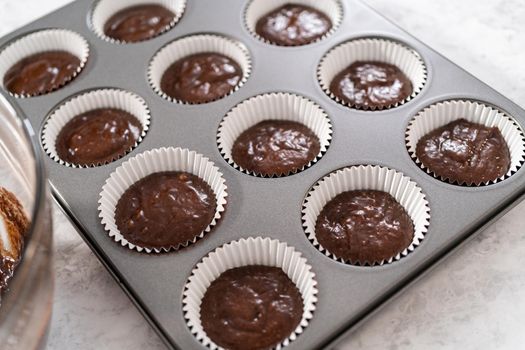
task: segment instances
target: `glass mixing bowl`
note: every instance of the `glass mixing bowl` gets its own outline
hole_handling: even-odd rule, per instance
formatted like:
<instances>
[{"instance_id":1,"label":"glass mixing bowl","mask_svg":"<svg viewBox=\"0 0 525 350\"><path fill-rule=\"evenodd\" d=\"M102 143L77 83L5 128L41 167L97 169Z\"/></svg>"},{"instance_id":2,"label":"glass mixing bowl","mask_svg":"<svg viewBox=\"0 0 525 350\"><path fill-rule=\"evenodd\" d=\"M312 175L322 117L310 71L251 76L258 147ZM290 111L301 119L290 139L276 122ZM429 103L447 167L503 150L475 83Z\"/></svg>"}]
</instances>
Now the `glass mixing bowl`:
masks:
<instances>
[{"instance_id":1,"label":"glass mixing bowl","mask_svg":"<svg viewBox=\"0 0 525 350\"><path fill-rule=\"evenodd\" d=\"M23 349L44 349L51 313L54 281L52 271L52 226L50 198L42 156L36 134L27 120L10 97L0 92L0 185L13 193L23 205L28 216L32 221L25 243L25 247L22 258L9 284L9 289L1 296L0 315L0 349L6 350Z\"/></svg>"}]
</instances>

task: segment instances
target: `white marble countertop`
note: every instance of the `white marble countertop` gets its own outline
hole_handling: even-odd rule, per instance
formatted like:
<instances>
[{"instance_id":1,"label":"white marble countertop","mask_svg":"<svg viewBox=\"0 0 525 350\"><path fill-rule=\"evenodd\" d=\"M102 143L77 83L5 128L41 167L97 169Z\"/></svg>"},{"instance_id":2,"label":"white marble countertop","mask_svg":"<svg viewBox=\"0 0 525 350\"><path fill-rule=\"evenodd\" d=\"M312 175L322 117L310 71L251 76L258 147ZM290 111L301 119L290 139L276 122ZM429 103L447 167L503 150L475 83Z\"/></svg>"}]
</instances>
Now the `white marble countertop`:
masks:
<instances>
[{"instance_id":1,"label":"white marble countertop","mask_svg":"<svg viewBox=\"0 0 525 350\"><path fill-rule=\"evenodd\" d=\"M341 345L340 349L456 349L521 349L525 340L525 272L525 202L511 211L369 320ZM525 108L525 52L523 38L525 34L525 4L520 0L494 1L458 0L367 0L373 5L405 29ZM52 323L48 344L48 349L124 349L131 350L164 348L159 339L61 213L55 207L55 259L56 289ZM5 34L64 4L70 0L0 0L0 35Z\"/></svg>"}]
</instances>

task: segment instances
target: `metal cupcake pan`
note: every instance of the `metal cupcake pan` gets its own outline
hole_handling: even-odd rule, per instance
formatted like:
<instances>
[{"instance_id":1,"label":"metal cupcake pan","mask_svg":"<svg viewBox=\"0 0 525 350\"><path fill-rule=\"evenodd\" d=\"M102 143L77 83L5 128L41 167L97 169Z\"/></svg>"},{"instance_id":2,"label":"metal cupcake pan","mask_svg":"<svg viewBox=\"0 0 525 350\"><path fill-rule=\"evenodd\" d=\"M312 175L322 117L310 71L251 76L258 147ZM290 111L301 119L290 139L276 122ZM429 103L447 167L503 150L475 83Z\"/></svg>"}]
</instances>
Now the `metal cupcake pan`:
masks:
<instances>
[{"instance_id":1,"label":"metal cupcake pan","mask_svg":"<svg viewBox=\"0 0 525 350\"><path fill-rule=\"evenodd\" d=\"M227 5L217 0L197 0L189 2L179 23L169 31L151 40L136 44L120 45L101 40L89 27L89 15L95 0L79 0L1 39L1 47L24 34L47 28L70 29L80 34L90 43L90 56L82 73L68 85L48 95L16 100L40 133L47 115L63 102L82 92L102 88L117 88L130 91L144 98L151 111L150 129L140 144L126 156L108 165L89 168L67 167L46 156L45 160L55 198L86 241L169 347L185 349L202 349L201 345L192 334L185 321L182 302L184 287L192 271L204 256L222 245L241 238L263 236L285 242L303 255L315 274L319 292L315 312L307 327L286 349L315 349L333 346L342 334L352 329L381 305L421 275L455 248L519 201L525 193L524 169L495 184L479 187L458 186L440 181L424 171L412 160L405 144L405 134L409 123L416 114L433 103L450 99L470 99L494 106L512 116L521 127L525 126L525 111L509 100L406 33L358 0L344 0L343 19L336 31L324 40L303 47L281 47L270 45L254 37L245 26L243 15L248 1L230 0ZM228 202L223 216L217 226L204 239L179 251L160 254L139 253L116 243L103 228L97 210L100 191L110 174L125 161L144 151L169 146L187 148L206 156L220 168L228 187ZM311 187L326 175L343 167L368 164L378 165L397 170L415 182L425 194L431 214L428 230L419 246L398 261L371 267L343 264L323 254L309 241L302 225L302 204ZM231 166L220 154L216 138L220 122L232 108L250 97L272 92L286 92L306 97L320 106L330 116L333 132L329 149L319 161L298 174L276 178L261 178L245 174ZM323 92L316 75L319 62L330 49L351 38L380 37L400 42L416 50L425 62L428 75L424 89L412 100L395 108L379 111L360 111L338 104ZM184 105L165 100L152 89L147 79L148 65L157 51L174 40L194 33L213 33L236 39L248 48L252 61L252 72L245 84L236 92L218 101L199 105Z\"/></svg>"}]
</instances>

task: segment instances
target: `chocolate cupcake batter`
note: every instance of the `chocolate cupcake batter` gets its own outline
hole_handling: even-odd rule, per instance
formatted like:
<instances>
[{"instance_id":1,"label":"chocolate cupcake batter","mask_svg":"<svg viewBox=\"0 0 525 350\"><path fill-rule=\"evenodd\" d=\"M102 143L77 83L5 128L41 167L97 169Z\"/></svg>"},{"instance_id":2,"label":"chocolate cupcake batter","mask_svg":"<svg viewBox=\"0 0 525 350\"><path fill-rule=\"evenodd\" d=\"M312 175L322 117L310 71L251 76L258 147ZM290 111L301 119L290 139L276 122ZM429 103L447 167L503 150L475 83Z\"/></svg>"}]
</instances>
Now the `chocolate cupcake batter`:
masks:
<instances>
[{"instance_id":1,"label":"chocolate cupcake batter","mask_svg":"<svg viewBox=\"0 0 525 350\"><path fill-rule=\"evenodd\" d=\"M172 64L164 73L161 82L161 87L162 91L172 98L189 103L204 103L212 101L228 95L241 81L243 74L242 70L238 63L226 56L216 53L209 52L207 53L200 53L188 56Z\"/></svg>"},{"instance_id":2,"label":"chocolate cupcake batter","mask_svg":"<svg viewBox=\"0 0 525 350\"><path fill-rule=\"evenodd\" d=\"M0 230L6 233L0 236L0 294L8 288L8 282L12 277L16 267L21 259L25 237L29 228L30 222L26 215L22 206L14 194L0 186L0 225L4 225Z\"/></svg>"},{"instance_id":3,"label":"chocolate cupcake batter","mask_svg":"<svg viewBox=\"0 0 525 350\"><path fill-rule=\"evenodd\" d=\"M305 45L314 42L330 31L332 27L332 23L329 17L325 14L311 7L297 4L287 4L267 14L257 21L256 28L256 33L265 39L274 44L282 46L292 46Z\"/></svg>"},{"instance_id":4,"label":"chocolate cupcake batter","mask_svg":"<svg viewBox=\"0 0 525 350\"><path fill-rule=\"evenodd\" d=\"M313 160L320 153L320 142L317 136L306 126L298 122L277 120L266 120L255 125L243 132L234 143L232 150L232 157L236 164L249 171L268 176L286 174L299 170Z\"/></svg>"},{"instance_id":5,"label":"chocolate cupcake batter","mask_svg":"<svg viewBox=\"0 0 525 350\"><path fill-rule=\"evenodd\" d=\"M125 42L138 42L150 39L160 34L168 29L175 16L173 12L163 6L155 4L145 4L129 7L124 9L111 16L104 26L104 32L106 36Z\"/></svg>"},{"instance_id":6,"label":"chocolate cupcake batter","mask_svg":"<svg viewBox=\"0 0 525 350\"><path fill-rule=\"evenodd\" d=\"M75 117L64 126L58 135L56 141L56 150L58 155L62 160L73 164L85 166L108 163L122 156L133 147L139 138L142 131L142 126L138 119L129 113L122 110L110 108L103 108L86 112Z\"/></svg>"},{"instance_id":7,"label":"chocolate cupcake batter","mask_svg":"<svg viewBox=\"0 0 525 350\"><path fill-rule=\"evenodd\" d=\"M60 87L73 78L79 68L81 63L79 58L65 51L48 51L35 54L27 57L21 60L11 67L6 73L4 77L4 85L8 91L14 94L34 96L50 92Z\"/></svg>"},{"instance_id":8,"label":"chocolate cupcake batter","mask_svg":"<svg viewBox=\"0 0 525 350\"><path fill-rule=\"evenodd\" d=\"M414 233L414 228L411 218L402 206L388 193L380 191L367 190L349 191L339 194L325 205L317 219L315 231L318 242L326 249L337 257L354 263L371 264L392 258L409 246L413 239Z\"/></svg>"},{"instance_id":9,"label":"chocolate cupcake batter","mask_svg":"<svg viewBox=\"0 0 525 350\"><path fill-rule=\"evenodd\" d=\"M128 241L141 247L154 248L160 248L180 245L192 240L203 232L214 218L216 206L216 198L210 186L204 181L195 175L183 172L158 172L150 175L138 181L127 189L116 205L115 216L116 224L120 232Z\"/></svg>"},{"instance_id":10,"label":"chocolate cupcake batter","mask_svg":"<svg viewBox=\"0 0 525 350\"><path fill-rule=\"evenodd\" d=\"M281 268L255 265L236 268L228 270L219 276L208 288L202 300L200 314L203 328L209 338L219 346L232 350L250 350L269 349L283 341L294 331L301 321L303 312L303 301L299 290Z\"/></svg>"},{"instance_id":11,"label":"chocolate cupcake batter","mask_svg":"<svg viewBox=\"0 0 525 350\"><path fill-rule=\"evenodd\" d=\"M358 61L355 62L335 76L330 85L330 91L339 99L353 106L374 109L387 107L396 103L403 101L413 93L413 87L411 81L399 68L393 65L381 62L371 61Z\"/></svg>"},{"instance_id":12,"label":"chocolate cupcake batter","mask_svg":"<svg viewBox=\"0 0 525 350\"><path fill-rule=\"evenodd\" d=\"M464 119L459 119L433 131L419 140L416 149L416 155L423 165L439 176L456 182L479 185L500 178L508 172L511 160L508 145L497 127L487 127L483 125L470 122Z\"/></svg>"}]
</instances>

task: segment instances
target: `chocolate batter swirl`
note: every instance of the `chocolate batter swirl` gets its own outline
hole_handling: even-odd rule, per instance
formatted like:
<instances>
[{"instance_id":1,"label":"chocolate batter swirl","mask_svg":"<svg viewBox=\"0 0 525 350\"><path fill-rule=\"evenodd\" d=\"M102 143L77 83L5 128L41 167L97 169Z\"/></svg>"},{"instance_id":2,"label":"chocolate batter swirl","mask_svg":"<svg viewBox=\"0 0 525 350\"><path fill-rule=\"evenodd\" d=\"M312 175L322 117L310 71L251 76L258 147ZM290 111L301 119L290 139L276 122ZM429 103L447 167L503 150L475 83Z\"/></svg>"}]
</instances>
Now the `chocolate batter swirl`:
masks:
<instances>
[{"instance_id":1,"label":"chocolate batter swirl","mask_svg":"<svg viewBox=\"0 0 525 350\"><path fill-rule=\"evenodd\" d=\"M204 331L219 346L233 350L249 350L269 349L287 338L294 331L301 321L304 306L300 292L296 286L280 268L264 266L246 266L228 270L211 283L202 300L200 315Z\"/></svg>"},{"instance_id":2,"label":"chocolate batter swirl","mask_svg":"<svg viewBox=\"0 0 525 350\"><path fill-rule=\"evenodd\" d=\"M298 122L277 120L266 120L255 125L243 132L234 143L232 151L232 157L236 164L249 171L268 176L278 175L290 173L298 170L305 166L314 159L320 153L320 143L318 137L306 126Z\"/></svg>"},{"instance_id":3,"label":"chocolate batter swirl","mask_svg":"<svg viewBox=\"0 0 525 350\"><path fill-rule=\"evenodd\" d=\"M121 234L130 242L139 246L150 248L176 247L187 242L191 241L207 228L213 219L216 207L216 198L210 186L204 181L195 175L183 172L161 172L152 174L138 181L127 189L116 205L115 218L117 226Z\"/></svg>"},{"instance_id":4,"label":"chocolate batter swirl","mask_svg":"<svg viewBox=\"0 0 525 350\"><path fill-rule=\"evenodd\" d=\"M191 55L180 60L171 65L164 73L161 82L161 87L162 91L172 98L189 103L204 103L212 101L228 95L241 81L243 74L241 67L235 61L224 55L210 52Z\"/></svg>"},{"instance_id":5,"label":"chocolate batter swirl","mask_svg":"<svg viewBox=\"0 0 525 350\"><path fill-rule=\"evenodd\" d=\"M21 60L10 68L6 73L4 77L4 85L8 91L15 94L33 96L50 92L60 87L72 79L80 66L80 60L75 56L65 51L48 51L29 56Z\"/></svg>"},{"instance_id":6,"label":"chocolate batter swirl","mask_svg":"<svg viewBox=\"0 0 525 350\"><path fill-rule=\"evenodd\" d=\"M510 153L506 142L498 128L494 127L490 128L483 125L470 122L464 119L459 119L433 131L419 140L416 149L416 155L423 165L439 176L457 182L477 185L498 179L507 173L511 162Z\"/></svg>"},{"instance_id":7,"label":"chocolate batter swirl","mask_svg":"<svg viewBox=\"0 0 525 350\"><path fill-rule=\"evenodd\" d=\"M383 108L403 101L413 93L413 87L411 81L399 68L393 65L381 62L371 61L359 61L353 63L347 68L340 72L332 81L330 85L330 91L338 98L353 106L368 108Z\"/></svg>"},{"instance_id":8,"label":"chocolate batter swirl","mask_svg":"<svg viewBox=\"0 0 525 350\"><path fill-rule=\"evenodd\" d=\"M332 27L331 19L323 13L311 7L295 4L287 4L267 14L257 21L256 28L256 33L274 44L282 46L292 46L305 45L314 42L330 31Z\"/></svg>"},{"instance_id":9,"label":"chocolate batter swirl","mask_svg":"<svg viewBox=\"0 0 525 350\"><path fill-rule=\"evenodd\" d=\"M104 108L86 112L75 117L64 126L58 135L56 141L56 151L61 160L74 164L87 166L91 165L104 164L112 161L123 155L133 147L139 138L142 131L142 126L138 119L129 113L122 110L109 108Z\"/></svg>"},{"instance_id":10,"label":"chocolate batter swirl","mask_svg":"<svg viewBox=\"0 0 525 350\"><path fill-rule=\"evenodd\" d=\"M367 263L371 264L392 258L409 246L413 239L414 227L410 217L403 207L388 193L380 191L365 190L363 191L349 191L339 194L325 205L317 219L315 231L318 242L331 253L338 257L351 262L363 264Z\"/></svg>"},{"instance_id":11,"label":"chocolate batter swirl","mask_svg":"<svg viewBox=\"0 0 525 350\"><path fill-rule=\"evenodd\" d=\"M111 16L104 26L104 32L106 36L125 42L138 42L150 39L160 34L168 29L175 17L175 13L160 5L152 4L150 5L146 4L129 7L122 10Z\"/></svg>"}]
</instances>

